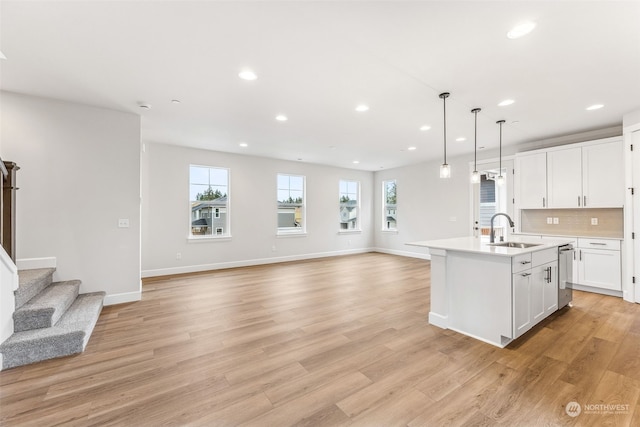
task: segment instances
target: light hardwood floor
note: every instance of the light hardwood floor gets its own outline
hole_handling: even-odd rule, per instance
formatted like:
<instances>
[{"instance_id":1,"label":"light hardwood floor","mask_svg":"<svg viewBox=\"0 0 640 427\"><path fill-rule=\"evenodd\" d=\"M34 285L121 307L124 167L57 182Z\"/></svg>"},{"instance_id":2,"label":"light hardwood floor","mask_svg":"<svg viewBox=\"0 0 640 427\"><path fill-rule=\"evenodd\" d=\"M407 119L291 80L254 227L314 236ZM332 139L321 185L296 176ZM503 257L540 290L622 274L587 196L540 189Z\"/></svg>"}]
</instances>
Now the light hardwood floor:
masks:
<instances>
[{"instance_id":1,"label":"light hardwood floor","mask_svg":"<svg viewBox=\"0 0 640 427\"><path fill-rule=\"evenodd\" d=\"M575 425L640 426L640 305L627 303L617 298L575 291L574 306L557 312L507 348L501 349L428 324L430 267L428 261L381 254L366 254L145 280L142 302L105 307L84 354L0 372L0 425L47 426L57 425L92 426L228 425L275 426L304 425L314 426ZM582 414L572 418L565 413L565 407L571 400L582 404ZM619 405L617 414L589 405Z\"/></svg>"}]
</instances>

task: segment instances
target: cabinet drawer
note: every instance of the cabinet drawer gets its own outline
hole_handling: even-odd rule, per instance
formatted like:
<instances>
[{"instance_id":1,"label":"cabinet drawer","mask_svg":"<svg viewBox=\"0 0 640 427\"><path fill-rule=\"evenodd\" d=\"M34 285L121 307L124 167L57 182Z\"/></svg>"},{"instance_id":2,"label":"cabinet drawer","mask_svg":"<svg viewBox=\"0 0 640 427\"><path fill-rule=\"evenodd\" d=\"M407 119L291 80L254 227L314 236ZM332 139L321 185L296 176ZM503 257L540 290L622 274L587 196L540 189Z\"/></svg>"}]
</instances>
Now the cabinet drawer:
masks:
<instances>
[{"instance_id":1,"label":"cabinet drawer","mask_svg":"<svg viewBox=\"0 0 640 427\"><path fill-rule=\"evenodd\" d=\"M537 251L532 253L532 266L537 266L558 260L558 252L557 248L544 249L546 250Z\"/></svg>"},{"instance_id":2,"label":"cabinet drawer","mask_svg":"<svg viewBox=\"0 0 640 427\"><path fill-rule=\"evenodd\" d=\"M526 254L517 255L512 258L512 273L515 273L531 268L531 264L532 260L531 253L524 253Z\"/></svg>"},{"instance_id":3,"label":"cabinet drawer","mask_svg":"<svg viewBox=\"0 0 640 427\"><path fill-rule=\"evenodd\" d=\"M620 251L621 245L620 240L612 239L600 239L582 238L578 238L578 247L585 249L600 249L615 250Z\"/></svg>"}]
</instances>

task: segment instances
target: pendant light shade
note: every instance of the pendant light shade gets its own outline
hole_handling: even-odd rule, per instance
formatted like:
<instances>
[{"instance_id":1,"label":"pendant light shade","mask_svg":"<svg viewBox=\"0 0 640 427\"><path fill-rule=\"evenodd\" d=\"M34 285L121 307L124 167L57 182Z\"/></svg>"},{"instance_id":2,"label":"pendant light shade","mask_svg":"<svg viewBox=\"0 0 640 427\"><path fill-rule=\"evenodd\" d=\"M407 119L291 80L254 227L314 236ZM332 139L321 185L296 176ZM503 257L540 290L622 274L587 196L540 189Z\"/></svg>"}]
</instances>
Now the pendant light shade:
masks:
<instances>
[{"instance_id":1,"label":"pendant light shade","mask_svg":"<svg viewBox=\"0 0 640 427\"><path fill-rule=\"evenodd\" d=\"M499 148L499 175L496 180L496 183L500 186L504 185L505 178L502 174L502 126L505 122L505 120L500 120L496 122L500 127Z\"/></svg>"},{"instance_id":2,"label":"pendant light shade","mask_svg":"<svg viewBox=\"0 0 640 427\"><path fill-rule=\"evenodd\" d=\"M450 178L451 174L450 166L447 164L446 153L446 147L447 143L446 138L446 100L451 94L447 92L439 94L439 98L443 99L443 112L444 124L443 128L444 142L443 146L444 148L444 159L443 163L440 167L440 178Z\"/></svg>"},{"instance_id":3,"label":"pendant light shade","mask_svg":"<svg viewBox=\"0 0 640 427\"><path fill-rule=\"evenodd\" d=\"M479 173L477 170L477 114L482 110L479 108L475 108L470 111L475 114L474 115L474 167L473 171L471 175L471 183L476 184L480 183L481 178Z\"/></svg>"}]
</instances>

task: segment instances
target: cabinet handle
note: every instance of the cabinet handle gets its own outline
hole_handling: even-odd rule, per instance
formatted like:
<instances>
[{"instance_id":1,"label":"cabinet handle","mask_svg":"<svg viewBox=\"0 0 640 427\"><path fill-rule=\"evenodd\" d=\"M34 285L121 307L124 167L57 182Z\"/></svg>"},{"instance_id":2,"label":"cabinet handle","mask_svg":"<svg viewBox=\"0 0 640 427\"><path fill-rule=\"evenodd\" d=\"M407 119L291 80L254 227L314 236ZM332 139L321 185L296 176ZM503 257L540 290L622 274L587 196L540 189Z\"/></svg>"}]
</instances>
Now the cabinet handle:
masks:
<instances>
[{"instance_id":1,"label":"cabinet handle","mask_svg":"<svg viewBox=\"0 0 640 427\"><path fill-rule=\"evenodd\" d=\"M581 205L581 198L582 197L578 196L578 207L582 206Z\"/></svg>"},{"instance_id":2,"label":"cabinet handle","mask_svg":"<svg viewBox=\"0 0 640 427\"><path fill-rule=\"evenodd\" d=\"M582 261L582 252L580 249L579 254L579 260Z\"/></svg>"},{"instance_id":3,"label":"cabinet handle","mask_svg":"<svg viewBox=\"0 0 640 427\"><path fill-rule=\"evenodd\" d=\"M526 277L531 275L531 273L525 273L521 274L522 277Z\"/></svg>"},{"instance_id":4,"label":"cabinet handle","mask_svg":"<svg viewBox=\"0 0 640 427\"><path fill-rule=\"evenodd\" d=\"M546 207L545 198L544 196L542 199L543 208L544 207Z\"/></svg>"},{"instance_id":5,"label":"cabinet handle","mask_svg":"<svg viewBox=\"0 0 640 427\"><path fill-rule=\"evenodd\" d=\"M591 242L588 244L593 245L606 246L606 243L592 242Z\"/></svg>"},{"instance_id":6,"label":"cabinet handle","mask_svg":"<svg viewBox=\"0 0 640 427\"><path fill-rule=\"evenodd\" d=\"M583 206L586 207L587 205L587 200L586 196L587 195L583 196Z\"/></svg>"},{"instance_id":7,"label":"cabinet handle","mask_svg":"<svg viewBox=\"0 0 640 427\"><path fill-rule=\"evenodd\" d=\"M531 261L521 261L521 264L524 265L531 263Z\"/></svg>"}]
</instances>

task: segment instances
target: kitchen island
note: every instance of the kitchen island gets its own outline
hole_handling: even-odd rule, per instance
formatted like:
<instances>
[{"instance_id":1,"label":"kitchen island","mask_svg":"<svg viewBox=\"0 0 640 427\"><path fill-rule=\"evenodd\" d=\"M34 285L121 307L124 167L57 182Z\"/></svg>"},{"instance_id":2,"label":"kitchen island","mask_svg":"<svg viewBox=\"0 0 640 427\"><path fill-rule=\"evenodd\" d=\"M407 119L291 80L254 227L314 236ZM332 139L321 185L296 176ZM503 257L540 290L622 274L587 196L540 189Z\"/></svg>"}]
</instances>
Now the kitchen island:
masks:
<instances>
[{"instance_id":1,"label":"kitchen island","mask_svg":"<svg viewBox=\"0 0 640 427\"><path fill-rule=\"evenodd\" d=\"M431 257L431 305L429 315L429 323L442 328L453 330L503 348L539 322L558 309L558 247L571 242L567 239L547 240L543 241L522 239L512 240L508 243L491 243L479 237L465 237L440 240L412 242L407 245L428 247Z\"/></svg>"}]
</instances>

